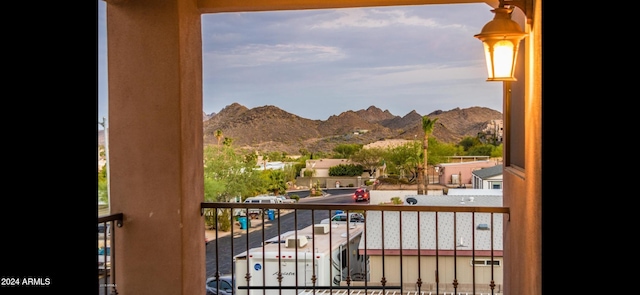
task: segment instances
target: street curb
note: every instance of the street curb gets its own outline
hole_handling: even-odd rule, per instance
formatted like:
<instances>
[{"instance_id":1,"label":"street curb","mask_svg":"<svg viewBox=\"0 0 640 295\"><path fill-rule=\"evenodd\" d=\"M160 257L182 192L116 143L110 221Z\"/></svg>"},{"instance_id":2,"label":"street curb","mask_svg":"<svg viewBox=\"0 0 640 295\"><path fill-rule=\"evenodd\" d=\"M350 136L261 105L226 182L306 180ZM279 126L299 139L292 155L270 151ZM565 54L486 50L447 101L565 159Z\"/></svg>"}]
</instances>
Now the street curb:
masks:
<instances>
[{"instance_id":1,"label":"street curb","mask_svg":"<svg viewBox=\"0 0 640 295\"><path fill-rule=\"evenodd\" d=\"M207 244L212 241L216 239L216 230L214 229L212 230L205 230L205 243ZM261 230L262 218L258 219L251 219L251 225L249 228L249 232L251 232L258 229L258 226ZM241 230L238 222L234 221L234 236L240 235L247 231L242 229ZM224 237L230 235L232 231L218 231L218 238ZM285 209L285 212L281 212L281 215L285 215L290 213L295 210L291 210ZM327 197L333 195L329 193L325 193L321 198ZM306 199L310 197L302 198L297 202L305 202ZM265 219L266 222L269 222L269 219ZM269 226L265 225L265 229ZM311 197L312 199L316 197Z\"/></svg>"},{"instance_id":2,"label":"street curb","mask_svg":"<svg viewBox=\"0 0 640 295\"><path fill-rule=\"evenodd\" d=\"M205 243L207 244L212 241L216 239L216 231L219 238L229 236L231 233L231 231L217 231L214 229L212 230L205 230ZM263 222L261 218L257 219L251 219L250 226L247 232L252 232L259 229L262 229L262 224ZM246 233L247 230L240 228L239 222L234 221L234 237ZM276 222L276 219L270 221L266 218L263 220L268 224L265 224L264 228L268 228L273 224L269 222L271 221ZM290 213L295 210L289 210L285 209L285 212L281 212L280 216L281 215L285 215Z\"/></svg>"}]
</instances>

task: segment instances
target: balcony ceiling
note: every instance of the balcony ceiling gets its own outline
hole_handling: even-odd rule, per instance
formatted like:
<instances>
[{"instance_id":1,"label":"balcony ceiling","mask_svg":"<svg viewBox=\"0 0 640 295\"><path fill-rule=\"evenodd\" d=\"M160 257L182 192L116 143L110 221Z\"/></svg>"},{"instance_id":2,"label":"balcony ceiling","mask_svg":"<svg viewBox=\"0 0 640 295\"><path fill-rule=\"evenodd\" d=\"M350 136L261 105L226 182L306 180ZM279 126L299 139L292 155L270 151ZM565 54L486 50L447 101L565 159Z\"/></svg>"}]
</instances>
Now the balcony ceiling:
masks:
<instances>
[{"instance_id":1,"label":"balcony ceiling","mask_svg":"<svg viewBox=\"0 0 640 295\"><path fill-rule=\"evenodd\" d=\"M358 7L394 6L411 5L440 4L482 3L486 3L492 7L498 7L499 0L488 0L484 1L470 0L326 0L322 1L312 0L258 0L248 1L226 0L198 0L198 7L202 13L209 13L232 12L290 10L317 9L351 8Z\"/></svg>"}]
</instances>

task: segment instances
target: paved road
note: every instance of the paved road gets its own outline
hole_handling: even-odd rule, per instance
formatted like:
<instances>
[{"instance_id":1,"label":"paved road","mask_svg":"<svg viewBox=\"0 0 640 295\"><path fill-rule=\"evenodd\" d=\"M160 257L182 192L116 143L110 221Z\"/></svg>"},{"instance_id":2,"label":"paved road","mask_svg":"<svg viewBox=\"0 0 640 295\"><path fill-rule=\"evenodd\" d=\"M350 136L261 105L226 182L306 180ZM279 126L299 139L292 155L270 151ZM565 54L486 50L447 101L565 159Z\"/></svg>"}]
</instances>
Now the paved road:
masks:
<instances>
[{"instance_id":1,"label":"paved road","mask_svg":"<svg viewBox=\"0 0 640 295\"><path fill-rule=\"evenodd\" d=\"M206 247L206 271L207 277L213 276L218 269L222 275L231 274L233 256L238 254L247 250L247 236L240 232L236 232L231 240L231 235L219 238L218 248L217 250L215 241L210 242ZM277 236L278 232L278 226L280 226L280 232L283 233L294 229L296 214L291 213L283 215L278 219L271 221L265 221L265 231L257 230L249 233L249 248L259 247L264 240ZM339 189L324 189L328 196L315 198L308 198L308 190L290 193L299 195L303 203L310 203L353 204L351 197L356 188L341 188ZM297 221L299 230L312 224L311 215L311 210L299 210L297 214ZM315 217L313 221L317 223L335 213L326 211L315 211ZM98 286L104 286L105 282L104 276L99 276ZM98 295L105 295L104 291L104 287L99 287ZM221 259L216 261L218 254ZM106 294L110 294L110 287ZM109 283L108 276L106 282ZM231 249L234 249L232 254Z\"/></svg>"},{"instance_id":2,"label":"paved road","mask_svg":"<svg viewBox=\"0 0 640 295\"><path fill-rule=\"evenodd\" d=\"M293 230L296 222L296 216L295 211L270 221L265 220L265 230L256 230L249 233L248 236L242 232L234 232L232 240L232 235L225 236L217 239L208 243L206 247L206 271L207 277L214 276L217 270L222 275L230 275L233 270L233 256L239 254L252 248L261 246L262 241L277 236L278 232L283 233ZM329 203L334 204L339 203L354 204L351 195L356 189L342 189L328 190L329 196L318 198L303 198L300 202L309 203ZM298 229L304 228L312 224L311 210L297 210L297 219ZM323 219L328 218L334 213L327 210L315 210L315 216L313 222L318 223ZM216 260L216 256L221 258Z\"/></svg>"}]
</instances>

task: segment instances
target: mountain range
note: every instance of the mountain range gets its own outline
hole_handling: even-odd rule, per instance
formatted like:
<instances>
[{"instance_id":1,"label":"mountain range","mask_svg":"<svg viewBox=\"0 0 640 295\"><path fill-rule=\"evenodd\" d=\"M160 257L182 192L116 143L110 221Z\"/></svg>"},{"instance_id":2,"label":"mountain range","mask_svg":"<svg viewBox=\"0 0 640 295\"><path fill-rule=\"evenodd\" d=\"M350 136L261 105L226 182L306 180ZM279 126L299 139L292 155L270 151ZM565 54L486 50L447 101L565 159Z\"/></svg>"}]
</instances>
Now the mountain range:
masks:
<instances>
[{"instance_id":1,"label":"mountain range","mask_svg":"<svg viewBox=\"0 0 640 295\"><path fill-rule=\"evenodd\" d=\"M374 106L355 111L350 110L331 116L326 120L312 120L298 116L271 105L262 106L250 109L235 102L225 107L218 113L207 114L203 112L204 145L215 145L219 143L215 136L216 130L222 130L223 137L232 139L233 145L240 148L262 152L280 151L292 155L299 154L302 148L310 152L331 152L338 144L367 144L379 141L398 139L410 140L423 137L421 115L414 110L403 116L398 116ZM436 110L426 115L432 119L438 118L430 136L442 143L455 143L468 136L475 137L479 132L483 131L492 120L502 120L503 116L501 112L489 108L477 106L463 109L457 108L448 111ZM104 145L104 133L102 129L98 133L98 145Z\"/></svg>"},{"instance_id":2,"label":"mountain range","mask_svg":"<svg viewBox=\"0 0 640 295\"><path fill-rule=\"evenodd\" d=\"M312 120L298 116L271 105L262 106L250 109L235 102L222 109L219 113L203 114L204 136L204 145L217 144L216 130L221 130L224 137L232 139L233 145L245 149L263 152L281 151L290 154L298 154L302 148L310 152L331 152L334 147L340 144L367 144L378 141L393 139L403 139L410 140L423 137L421 115L414 110L401 117L374 106L355 111L350 110L331 116L326 120ZM436 110L426 115L432 119L438 118L431 136L443 143L457 143L466 136L476 137L492 120L503 120L502 112L484 107L471 107L463 109L457 108L448 111Z\"/></svg>"}]
</instances>

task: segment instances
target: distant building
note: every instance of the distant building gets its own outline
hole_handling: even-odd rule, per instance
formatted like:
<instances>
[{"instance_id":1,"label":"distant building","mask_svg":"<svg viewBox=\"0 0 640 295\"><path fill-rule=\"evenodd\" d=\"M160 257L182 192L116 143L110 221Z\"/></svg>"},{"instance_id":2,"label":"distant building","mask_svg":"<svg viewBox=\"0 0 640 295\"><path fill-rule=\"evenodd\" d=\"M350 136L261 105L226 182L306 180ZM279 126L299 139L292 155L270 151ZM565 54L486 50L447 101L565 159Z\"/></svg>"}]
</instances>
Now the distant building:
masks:
<instances>
[{"instance_id":1,"label":"distant building","mask_svg":"<svg viewBox=\"0 0 640 295\"><path fill-rule=\"evenodd\" d=\"M503 177L503 165L497 165L495 166L476 170L472 172L472 187L475 189L502 189Z\"/></svg>"},{"instance_id":2,"label":"distant building","mask_svg":"<svg viewBox=\"0 0 640 295\"><path fill-rule=\"evenodd\" d=\"M355 135L357 135L367 133L370 131L366 129L356 129L358 130L354 130L352 133Z\"/></svg>"},{"instance_id":3,"label":"distant building","mask_svg":"<svg viewBox=\"0 0 640 295\"><path fill-rule=\"evenodd\" d=\"M472 187L473 172L480 169L491 167L498 165L496 161L485 160L483 161L475 161L455 163L444 163L436 165L435 169L438 174L438 180L440 184L450 187Z\"/></svg>"},{"instance_id":4,"label":"distant building","mask_svg":"<svg viewBox=\"0 0 640 295\"><path fill-rule=\"evenodd\" d=\"M306 161L305 168L301 169L300 174L296 181L299 184L311 187L313 183L319 182L321 187L336 187L359 186L363 184L366 180L370 180L369 172L365 171L359 176L350 177L342 176L330 176L329 173L331 167L342 165L356 165L348 159L310 159ZM305 171L314 171L313 176L309 178L305 176Z\"/></svg>"},{"instance_id":5,"label":"distant building","mask_svg":"<svg viewBox=\"0 0 640 295\"><path fill-rule=\"evenodd\" d=\"M272 162L263 162L262 164L258 164L258 165L255 170L284 170L284 169L287 165L291 166L293 164L279 161L276 161Z\"/></svg>"},{"instance_id":6,"label":"distant building","mask_svg":"<svg viewBox=\"0 0 640 295\"><path fill-rule=\"evenodd\" d=\"M331 167L341 165L341 164L345 165L354 164L348 159L310 159L306 161L305 169L304 167L300 173L300 177L304 177L304 172L308 170L315 170L313 177L315 178L322 177L329 177L329 170Z\"/></svg>"},{"instance_id":7,"label":"distant building","mask_svg":"<svg viewBox=\"0 0 640 295\"><path fill-rule=\"evenodd\" d=\"M481 133L481 134L484 139L486 143L499 144L503 142L503 120L491 120L485 128Z\"/></svg>"}]
</instances>

